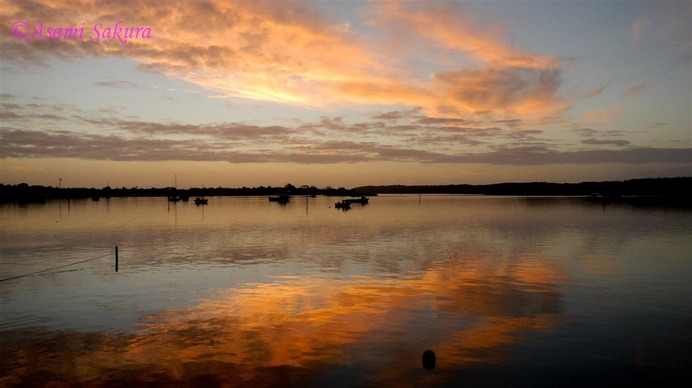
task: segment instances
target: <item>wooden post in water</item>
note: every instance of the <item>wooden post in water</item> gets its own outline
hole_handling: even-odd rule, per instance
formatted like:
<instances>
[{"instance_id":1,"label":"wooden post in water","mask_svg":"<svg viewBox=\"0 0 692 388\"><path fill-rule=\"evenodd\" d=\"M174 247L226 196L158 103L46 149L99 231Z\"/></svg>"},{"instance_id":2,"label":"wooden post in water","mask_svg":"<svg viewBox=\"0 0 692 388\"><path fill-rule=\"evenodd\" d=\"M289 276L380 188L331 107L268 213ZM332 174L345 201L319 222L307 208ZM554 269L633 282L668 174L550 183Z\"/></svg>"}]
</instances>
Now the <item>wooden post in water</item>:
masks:
<instances>
[{"instance_id":1,"label":"wooden post in water","mask_svg":"<svg viewBox=\"0 0 692 388\"><path fill-rule=\"evenodd\" d=\"M118 272L118 246L115 246L115 271Z\"/></svg>"}]
</instances>

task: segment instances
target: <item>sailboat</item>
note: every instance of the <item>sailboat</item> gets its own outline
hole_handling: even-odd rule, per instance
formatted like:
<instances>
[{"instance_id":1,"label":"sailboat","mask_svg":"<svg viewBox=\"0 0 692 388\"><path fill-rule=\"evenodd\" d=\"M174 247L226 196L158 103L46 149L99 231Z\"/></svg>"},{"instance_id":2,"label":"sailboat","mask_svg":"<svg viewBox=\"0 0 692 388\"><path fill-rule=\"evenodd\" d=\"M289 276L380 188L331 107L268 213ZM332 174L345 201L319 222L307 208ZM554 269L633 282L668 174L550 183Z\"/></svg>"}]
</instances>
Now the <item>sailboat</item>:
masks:
<instances>
[{"instance_id":1,"label":"sailboat","mask_svg":"<svg viewBox=\"0 0 692 388\"><path fill-rule=\"evenodd\" d=\"M175 174L175 183L173 195L169 195L168 197L168 201L171 202L188 201L189 201L189 196L184 196L178 195L177 184L177 174Z\"/></svg>"}]
</instances>

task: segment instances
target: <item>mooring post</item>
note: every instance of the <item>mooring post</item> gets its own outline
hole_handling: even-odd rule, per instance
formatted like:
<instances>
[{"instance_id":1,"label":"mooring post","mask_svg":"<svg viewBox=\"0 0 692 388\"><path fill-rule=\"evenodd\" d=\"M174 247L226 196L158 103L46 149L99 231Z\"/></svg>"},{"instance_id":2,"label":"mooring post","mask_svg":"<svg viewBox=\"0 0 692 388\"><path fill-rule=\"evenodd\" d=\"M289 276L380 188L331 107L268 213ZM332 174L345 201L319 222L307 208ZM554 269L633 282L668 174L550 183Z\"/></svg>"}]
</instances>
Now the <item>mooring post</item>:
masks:
<instances>
[{"instance_id":1,"label":"mooring post","mask_svg":"<svg viewBox=\"0 0 692 388\"><path fill-rule=\"evenodd\" d=\"M118 246L115 246L115 271L118 272Z\"/></svg>"}]
</instances>

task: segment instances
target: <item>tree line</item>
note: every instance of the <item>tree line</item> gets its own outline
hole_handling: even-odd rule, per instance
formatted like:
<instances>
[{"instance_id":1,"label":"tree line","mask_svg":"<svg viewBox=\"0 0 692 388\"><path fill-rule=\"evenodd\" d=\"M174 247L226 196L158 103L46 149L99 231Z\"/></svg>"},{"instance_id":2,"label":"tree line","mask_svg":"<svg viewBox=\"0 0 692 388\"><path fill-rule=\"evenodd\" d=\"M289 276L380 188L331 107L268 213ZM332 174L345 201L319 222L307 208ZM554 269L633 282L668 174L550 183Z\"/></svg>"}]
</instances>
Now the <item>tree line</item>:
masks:
<instances>
[{"instance_id":1,"label":"tree line","mask_svg":"<svg viewBox=\"0 0 692 388\"><path fill-rule=\"evenodd\" d=\"M18 203L39 203L55 199L77 199L123 197L157 197L180 196L196 197L215 196L269 196L282 194L297 195L355 196L361 194L353 189L325 187L321 188L305 185L297 187L291 184L278 187L267 186L231 188L218 187L214 188L200 188L178 189L173 187L153 188L126 187L114 188L108 186L101 188L61 188L49 186L31 185L24 183L14 185L0 184L0 202L7 203L11 202Z\"/></svg>"},{"instance_id":2,"label":"tree line","mask_svg":"<svg viewBox=\"0 0 692 388\"><path fill-rule=\"evenodd\" d=\"M16 185L8 185L0 184L0 202L39 203L54 199L71 199L125 197L156 197L179 196L199 197L210 196L269 196L283 194L296 195L359 196L363 195L370 196L381 194L461 194L472 195L587 196L597 193L615 196L657 196L681 198L692 198L692 177L678 177L674 178L652 178L617 181L566 183L533 182L527 183L506 183L479 185L461 184L439 185L405 185L363 186L350 189L329 187L321 188L305 185L296 187L290 183L279 187L266 186L231 188L200 188L178 189L173 187L153 188L112 188L107 186L102 188L62 188L21 183Z\"/></svg>"},{"instance_id":3,"label":"tree line","mask_svg":"<svg viewBox=\"0 0 692 388\"><path fill-rule=\"evenodd\" d=\"M587 196L596 193L623 196L692 196L692 177L678 177L674 178L650 178L619 181L586 182L576 183L555 183L541 182L519 183L506 183L479 185L460 184L440 185L403 185L369 186L357 187L353 189L360 192L374 192L380 194L459 194L492 195L526 195L565 196Z\"/></svg>"}]
</instances>

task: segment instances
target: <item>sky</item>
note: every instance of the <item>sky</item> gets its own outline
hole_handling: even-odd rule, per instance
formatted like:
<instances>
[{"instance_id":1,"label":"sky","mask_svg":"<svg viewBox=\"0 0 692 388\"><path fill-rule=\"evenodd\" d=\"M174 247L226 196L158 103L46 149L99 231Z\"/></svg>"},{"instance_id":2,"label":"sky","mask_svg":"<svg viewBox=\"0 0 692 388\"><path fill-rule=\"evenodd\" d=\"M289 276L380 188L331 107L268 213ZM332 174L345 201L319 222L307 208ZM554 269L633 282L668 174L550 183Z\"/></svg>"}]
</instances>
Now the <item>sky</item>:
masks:
<instances>
[{"instance_id":1,"label":"sky","mask_svg":"<svg viewBox=\"0 0 692 388\"><path fill-rule=\"evenodd\" d=\"M692 175L692 1L495 1L338 1L123 0L115 2L76 0L0 0L0 184L22 183L68 187L197 187L282 186L286 184L343 187L394 184L484 184L504 182L575 182Z\"/></svg>"}]
</instances>

